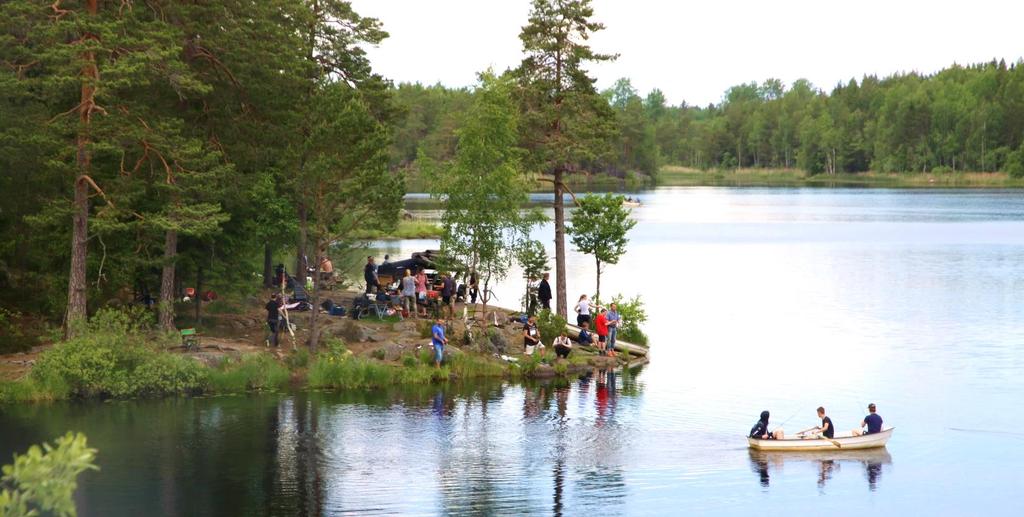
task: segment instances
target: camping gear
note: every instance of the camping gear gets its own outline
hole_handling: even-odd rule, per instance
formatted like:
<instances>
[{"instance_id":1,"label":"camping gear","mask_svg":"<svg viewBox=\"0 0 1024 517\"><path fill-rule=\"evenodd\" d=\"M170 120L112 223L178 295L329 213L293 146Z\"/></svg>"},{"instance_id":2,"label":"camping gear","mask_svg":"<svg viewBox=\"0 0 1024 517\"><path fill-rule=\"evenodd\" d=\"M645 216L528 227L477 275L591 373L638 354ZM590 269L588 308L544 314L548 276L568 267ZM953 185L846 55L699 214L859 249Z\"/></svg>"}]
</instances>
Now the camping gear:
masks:
<instances>
[{"instance_id":1,"label":"camping gear","mask_svg":"<svg viewBox=\"0 0 1024 517\"><path fill-rule=\"evenodd\" d=\"M182 346L188 351L197 351L200 347L200 341L198 333L195 328L180 329L180 334L182 342Z\"/></svg>"}]
</instances>

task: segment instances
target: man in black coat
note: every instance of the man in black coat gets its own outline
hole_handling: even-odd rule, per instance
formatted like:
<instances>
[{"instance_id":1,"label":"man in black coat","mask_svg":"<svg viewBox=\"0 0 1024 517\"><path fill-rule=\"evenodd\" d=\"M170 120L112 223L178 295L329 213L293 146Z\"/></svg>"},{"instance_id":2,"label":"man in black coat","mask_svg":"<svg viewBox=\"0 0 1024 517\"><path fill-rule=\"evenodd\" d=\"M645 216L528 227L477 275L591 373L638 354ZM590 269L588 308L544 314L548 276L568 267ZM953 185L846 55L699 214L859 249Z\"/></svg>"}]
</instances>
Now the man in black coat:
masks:
<instances>
[{"instance_id":1,"label":"man in black coat","mask_svg":"<svg viewBox=\"0 0 1024 517\"><path fill-rule=\"evenodd\" d=\"M367 263L364 268L364 279L366 283L366 295L379 289L379 283L377 273L377 268L373 256L368 256Z\"/></svg>"},{"instance_id":2,"label":"man in black coat","mask_svg":"<svg viewBox=\"0 0 1024 517\"><path fill-rule=\"evenodd\" d=\"M550 302L552 298L551 287L548 281L549 279L549 273L544 273L538 288L538 297L544 309L550 311Z\"/></svg>"}]
</instances>

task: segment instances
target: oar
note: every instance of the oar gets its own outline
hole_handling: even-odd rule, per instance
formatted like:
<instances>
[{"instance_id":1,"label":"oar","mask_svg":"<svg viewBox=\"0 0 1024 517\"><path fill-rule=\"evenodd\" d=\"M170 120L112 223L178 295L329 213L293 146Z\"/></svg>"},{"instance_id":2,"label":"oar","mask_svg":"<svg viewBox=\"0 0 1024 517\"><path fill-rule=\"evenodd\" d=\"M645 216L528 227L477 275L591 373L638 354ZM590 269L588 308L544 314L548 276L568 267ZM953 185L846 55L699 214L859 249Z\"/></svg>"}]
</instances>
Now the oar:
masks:
<instances>
[{"instance_id":1,"label":"oar","mask_svg":"<svg viewBox=\"0 0 1024 517\"><path fill-rule=\"evenodd\" d=\"M841 443L833 439L828 438L823 436L821 433L816 436L820 439L822 439L830 442L838 448L842 447Z\"/></svg>"}]
</instances>

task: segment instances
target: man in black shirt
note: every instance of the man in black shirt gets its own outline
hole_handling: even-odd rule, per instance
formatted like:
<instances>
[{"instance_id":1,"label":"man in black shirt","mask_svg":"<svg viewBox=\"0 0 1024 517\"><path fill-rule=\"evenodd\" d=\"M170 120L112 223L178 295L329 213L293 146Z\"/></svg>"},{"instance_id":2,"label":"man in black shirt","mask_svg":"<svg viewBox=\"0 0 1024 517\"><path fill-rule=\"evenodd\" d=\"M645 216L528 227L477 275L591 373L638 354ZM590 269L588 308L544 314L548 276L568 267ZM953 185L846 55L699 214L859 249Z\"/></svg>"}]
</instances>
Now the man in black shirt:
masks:
<instances>
[{"instance_id":1,"label":"man in black shirt","mask_svg":"<svg viewBox=\"0 0 1024 517\"><path fill-rule=\"evenodd\" d=\"M552 298L552 294L550 285L548 281L549 277L549 273L544 273L538 288L538 297L544 310L551 311L550 302Z\"/></svg>"},{"instance_id":2,"label":"man in black shirt","mask_svg":"<svg viewBox=\"0 0 1024 517\"><path fill-rule=\"evenodd\" d=\"M364 267L364 279L366 283L366 295L379 289L379 283L377 273L377 267L374 261L374 256L368 256L367 263Z\"/></svg>"},{"instance_id":3,"label":"man in black shirt","mask_svg":"<svg viewBox=\"0 0 1024 517\"><path fill-rule=\"evenodd\" d=\"M834 437L834 427L830 418L825 413L825 409L822 407L817 407L817 414L822 423L818 430L824 437L830 439Z\"/></svg>"},{"instance_id":4,"label":"man in black shirt","mask_svg":"<svg viewBox=\"0 0 1024 517\"><path fill-rule=\"evenodd\" d=\"M455 293L455 284L451 273L445 273L442 278L442 288L441 292L442 306L442 312L447 311L449 319L454 319L454 314L453 297Z\"/></svg>"},{"instance_id":5,"label":"man in black shirt","mask_svg":"<svg viewBox=\"0 0 1024 517\"><path fill-rule=\"evenodd\" d=\"M277 348L278 342L281 304L278 293L273 293L265 307L267 311L267 322L269 330L269 334L265 339L265 344L268 346L272 345Z\"/></svg>"}]
</instances>

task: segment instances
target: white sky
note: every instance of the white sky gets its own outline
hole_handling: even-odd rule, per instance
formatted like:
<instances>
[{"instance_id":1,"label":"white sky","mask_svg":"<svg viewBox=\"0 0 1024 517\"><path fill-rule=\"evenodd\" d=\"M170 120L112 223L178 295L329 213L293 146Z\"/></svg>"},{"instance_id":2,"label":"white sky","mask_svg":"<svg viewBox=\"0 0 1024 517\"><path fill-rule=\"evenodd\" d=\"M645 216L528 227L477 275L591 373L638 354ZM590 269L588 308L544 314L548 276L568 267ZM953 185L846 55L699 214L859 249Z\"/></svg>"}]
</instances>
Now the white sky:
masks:
<instances>
[{"instance_id":1,"label":"white sky","mask_svg":"<svg viewBox=\"0 0 1024 517\"><path fill-rule=\"evenodd\" d=\"M719 101L728 86L775 77L787 84L805 77L817 86L829 91L836 83L869 74L886 75L901 71L934 72L955 62L963 64L1005 58L1009 64L1024 56L1024 1L1020 0L872 0L850 1L820 0L724 0L702 1L635 0L594 0L595 18L608 26L591 40L596 51L621 54L616 62L595 67L590 72L604 89L620 77L628 77L643 96L654 87L662 88L671 104L687 103L701 105ZM492 66L497 72L518 64L522 56L518 34L529 13L530 0L351 0L358 13L379 18L391 36L377 48L368 49L375 70L396 82L440 83L450 86L472 86L477 72Z\"/></svg>"}]
</instances>

